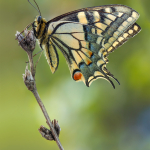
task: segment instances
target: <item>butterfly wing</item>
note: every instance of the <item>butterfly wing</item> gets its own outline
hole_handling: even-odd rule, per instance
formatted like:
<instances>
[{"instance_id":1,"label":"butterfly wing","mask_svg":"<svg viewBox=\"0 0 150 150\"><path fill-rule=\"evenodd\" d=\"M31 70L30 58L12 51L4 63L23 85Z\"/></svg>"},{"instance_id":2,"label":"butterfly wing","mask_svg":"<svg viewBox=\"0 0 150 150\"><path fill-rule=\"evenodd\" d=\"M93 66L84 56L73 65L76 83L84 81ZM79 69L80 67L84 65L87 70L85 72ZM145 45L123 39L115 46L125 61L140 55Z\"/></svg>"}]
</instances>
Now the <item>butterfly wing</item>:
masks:
<instances>
[{"instance_id":1,"label":"butterfly wing","mask_svg":"<svg viewBox=\"0 0 150 150\"><path fill-rule=\"evenodd\" d=\"M47 41L43 46L40 47L45 50L45 55L47 59L47 61L49 65L52 72L53 73L57 70L59 63L59 59L56 47L51 41Z\"/></svg>"},{"instance_id":2,"label":"butterfly wing","mask_svg":"<svg viewBox=\"0 0 150 150\"><path fill-rule=\"evenodd\" d=\"M139 15L136 11L128 7L120 5L106 5L108 6L95 7L78 10L59 16L49 21L48 24L49 28L48 29L50 37L50 43L52 43L54 48L58 47L61 50L65 57L68 63L70 70L73 79L77 81L83 81L88 87L92 82L92 81L98 78L103 78L107 80L114 86L113 82L108 78L111 77L115 79L113 75L106 69L106 64L108 61L107 57L109 53L116 49L117 47L121 45L130 38L137 34L140 30L140 27L134 22L138 19Z\"/></svg>"}]
</instances>

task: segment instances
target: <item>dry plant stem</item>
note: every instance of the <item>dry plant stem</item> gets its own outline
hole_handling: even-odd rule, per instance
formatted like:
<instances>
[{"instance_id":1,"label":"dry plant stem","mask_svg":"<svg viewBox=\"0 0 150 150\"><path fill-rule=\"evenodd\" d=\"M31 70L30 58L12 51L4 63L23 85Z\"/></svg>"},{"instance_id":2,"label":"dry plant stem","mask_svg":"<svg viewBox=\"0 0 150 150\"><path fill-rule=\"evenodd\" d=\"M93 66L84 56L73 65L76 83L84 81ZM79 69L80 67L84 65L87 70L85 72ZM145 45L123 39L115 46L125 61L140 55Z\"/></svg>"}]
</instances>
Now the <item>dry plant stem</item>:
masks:
<instances>
[{"instance_id":1,"label":"dry plant stem","mask_svg":"<svg viewBox=\"0 0 150 150\"><path fill-rule=\"evenodd\" d=\"M36 89L31 92L34 94L34 95L38 103L42 110L45 117L47 121L48 126L49 124L50 130L51 130L57 144L60 150L64 150L60 142L56 132L53 127L52 123L48 115L44 105L43 104Z\"/></svg>"},{"instance_id":2,"label":"dry plant stem","mask_svg":"<svg viewBox=\"0 0 150 150\"><path fill-rule=\"evenodd\" d=\"M37 91L36 84L35 82L33 90L30 91L34 94L34 95L43 113L46 119L47 124L48 124L53 135L58 146L60 150L64 150L60 142L56 132L53 127L52 123L46 110L44 105L43 104ZM27 51L28 56L29 60L31 73L34 79L34 83L35 81L35 71L33 62L32 51Z\"/></svg>"},{"instance_id":3,"label":"dry plant stem","mask_svg":"<svg viewBox=\"0 0 150 150\"><path fill-rule=\"evenodd\" d=\"M33 58L32 53L31 51L27 51L29 61L31 73L35 81L35 70L33 62ZM35 86L36 86L36 85L35 84Z\"/></svg>"}]
</instances>

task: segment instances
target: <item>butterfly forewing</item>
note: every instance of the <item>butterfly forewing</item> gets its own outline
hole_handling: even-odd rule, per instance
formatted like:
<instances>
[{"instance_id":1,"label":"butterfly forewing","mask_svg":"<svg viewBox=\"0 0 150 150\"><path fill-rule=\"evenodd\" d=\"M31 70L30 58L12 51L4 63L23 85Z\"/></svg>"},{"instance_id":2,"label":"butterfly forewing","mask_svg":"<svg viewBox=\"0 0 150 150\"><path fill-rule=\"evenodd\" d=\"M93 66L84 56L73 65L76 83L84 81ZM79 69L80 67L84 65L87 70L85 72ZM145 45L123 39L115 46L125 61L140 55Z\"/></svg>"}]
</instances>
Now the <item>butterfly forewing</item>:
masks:
<instances>
[{"instance_id":1,"label":"butterfly forewing","mask_svg":"<svg viewBox=\"0 0 150 150\"><path fill-rule=\"evenodd\" d=\"M88 87L91 82L97 78L103 78L107 80L114 86L113 82L108 78L111 77L115 79L113 75L106 69L106 64L108 61L107 57L109 53L115 50L119 46L120 46L130 38L137 34L140 30L140 27L134 22L138 19L139 15L136 11L126 6L118 5L107 5L109 6L104 6L87 8L74 11L57 17L47 22L48 31L49 43L42 43L47 45L46 48L46 55L50 66L53 73L57 69L58 63L58 58L56 50L56 47L60 49L65 57L68 63L70 70L73 79L77 81L83 81Z\"/></svg>"}]
</instances>

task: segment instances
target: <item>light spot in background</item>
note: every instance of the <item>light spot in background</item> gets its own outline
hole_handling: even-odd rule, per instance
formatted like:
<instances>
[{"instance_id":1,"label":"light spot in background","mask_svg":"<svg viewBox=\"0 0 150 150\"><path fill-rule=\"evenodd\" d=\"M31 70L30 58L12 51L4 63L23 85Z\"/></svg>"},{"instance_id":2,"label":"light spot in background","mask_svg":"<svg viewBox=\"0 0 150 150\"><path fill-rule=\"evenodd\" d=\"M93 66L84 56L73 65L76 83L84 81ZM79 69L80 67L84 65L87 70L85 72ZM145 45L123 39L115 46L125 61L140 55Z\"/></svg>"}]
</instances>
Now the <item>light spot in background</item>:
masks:
<instances>
[{"instance_id":1,"label":"light spot in background","mask_svg":"<svg viewBox=\"0 0 150 150\"><path fill-rule=\"evenodd\" d=\"M56 118L57 119L62 123L66 124L64 120L68 120L68 122L70 118L75 117L80 113L80 111L86 107L87 107L92 103L93 103L95 99L94 100L93 94L98 91L96 91L92 88L87 88L82 82L78 84L75 82L71 82L73 81L69 78L70 79L64 80L64 83L59 86L56 83L56 86L52 88L52 92L51 90L48 95L44 98L43 99L44 104L51 118L52 119ZM39 106L36 107L38 119L40 123L42 118L43 120L43 117L39 108ZM99 86L99 88L98 90L101 88ZM73 115L77 114L76 115L76 116ZM40 116L42 117L39 117Z\"/></svg>"},{"instance_id":2,"label":"light spot in background","mask_svg":"<svg viewBox=\"0 0 150 150\"><path fill-rule=\"evenodd\" d=\"M133 120L134 124L130 124L127 128L122 135L120 142L120 149L125 150L127 149L131 150L129 149L135 150L133 149L142 150L148 150L147 148L149 147L150 149L150 108L146 109L144 109L137 117L137 119Z\"/></svg>"}]
</instances>

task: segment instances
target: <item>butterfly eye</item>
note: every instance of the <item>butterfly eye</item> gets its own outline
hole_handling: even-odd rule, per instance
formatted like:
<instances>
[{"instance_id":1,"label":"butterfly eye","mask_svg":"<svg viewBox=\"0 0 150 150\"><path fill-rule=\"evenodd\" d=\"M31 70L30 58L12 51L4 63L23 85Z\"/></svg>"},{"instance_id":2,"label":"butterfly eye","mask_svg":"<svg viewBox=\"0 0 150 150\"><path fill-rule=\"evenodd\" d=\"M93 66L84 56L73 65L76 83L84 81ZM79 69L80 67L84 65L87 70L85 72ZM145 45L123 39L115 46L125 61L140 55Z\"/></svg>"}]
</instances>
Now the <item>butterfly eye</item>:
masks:
<instances>
[{"instance_id":1,"label":"butterfly eye","mask_svg":"<svg viewBox=\"0 0 150 150\"><path fill-rule=\"evenodd\" d=\"M41 16L37 16L39 17L37 18L38 24L39 24L42 18Z\"/></svg>"}]
</instances>

